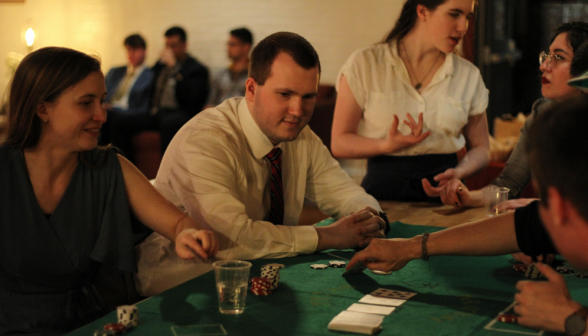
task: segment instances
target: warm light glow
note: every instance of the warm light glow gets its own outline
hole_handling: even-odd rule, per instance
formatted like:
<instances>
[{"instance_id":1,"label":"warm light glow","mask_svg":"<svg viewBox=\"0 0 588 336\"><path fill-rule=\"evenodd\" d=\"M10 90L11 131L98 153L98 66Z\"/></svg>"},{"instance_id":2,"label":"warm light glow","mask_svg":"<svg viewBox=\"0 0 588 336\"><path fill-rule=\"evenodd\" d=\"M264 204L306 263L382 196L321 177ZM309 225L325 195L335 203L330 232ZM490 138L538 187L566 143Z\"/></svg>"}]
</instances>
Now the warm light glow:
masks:
<instances>
[{"instance_id":1,"label":"warm light glow","mask_svg":"<svg viewBox=\"0 0 588 336\"><path fill-rule=\"evenodd\" d=\"M35 37L35 33L32 28L28 28L25 34L25 38L27 46L30 47L33 45Z\"/></svg>"}]
</instances>

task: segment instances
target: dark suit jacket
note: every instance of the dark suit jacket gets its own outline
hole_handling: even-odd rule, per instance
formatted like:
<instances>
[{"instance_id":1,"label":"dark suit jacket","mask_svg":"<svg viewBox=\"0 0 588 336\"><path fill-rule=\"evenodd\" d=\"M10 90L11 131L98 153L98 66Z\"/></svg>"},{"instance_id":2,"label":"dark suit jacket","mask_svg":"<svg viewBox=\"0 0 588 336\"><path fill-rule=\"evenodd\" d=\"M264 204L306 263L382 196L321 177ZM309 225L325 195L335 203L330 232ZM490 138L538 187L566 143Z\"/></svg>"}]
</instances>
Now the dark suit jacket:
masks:
<instances>
[{"instance_id":1,"label":"dark suit jacket","mask_svg":"<svg viewBox=\"0 0 588 336\"><path fill-rule=\"evenodd\" d=\"M150 102L150 90L153 78L153 70L146 68L139 76L133 85L130 91L127 110L116 109L123 112L134 113L148 113ZM116 90L126 75L127 66L123 66L110 69L105 78L107 93L106 101L110 101Z\"/></svg>"},{"instance_id":2,"label":"dark suit jacket","mask_svg":"<svg viewBox=\"0 0 588 336\"><path fill-rule=\"evenodd\" d=\"M208 69L192 57L188 55L188 57L182 65L180 70L174 77L176 80L176 100L181 109L193 116L202 111L209 93L209 74ZM154 74L151 89L151 94L154 94L158 76L166 65L158 61L152 69Z\"/></svg>"}]
</instances>

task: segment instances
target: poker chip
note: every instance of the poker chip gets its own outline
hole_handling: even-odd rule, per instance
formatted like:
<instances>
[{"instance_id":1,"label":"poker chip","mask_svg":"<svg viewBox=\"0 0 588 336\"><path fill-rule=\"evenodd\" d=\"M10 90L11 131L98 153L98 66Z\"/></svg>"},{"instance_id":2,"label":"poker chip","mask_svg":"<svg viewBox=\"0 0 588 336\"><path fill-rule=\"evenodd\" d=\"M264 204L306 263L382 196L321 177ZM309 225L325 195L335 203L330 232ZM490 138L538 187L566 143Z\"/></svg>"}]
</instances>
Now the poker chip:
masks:
<instances>
[{"instance_id":1,"label":"poker chip","mask_svg":"<svg viewBox=\"0 0 588 336\"><path fill-rule=\"evenodd\" d=\"M116 333L114 331L110 330L96 330L93 335L94 336L107 336L116 335Z\"/></svg>"},{"instance_id":2,"label":"poker chip","mask_svg":"<svg viewBox=\"0 0 588 336\"><path fill-rule=\"evenodd\" d=\"M564 274L573 274L574 272L573 268L569 266L559 266L555 268L559 273Z\"/></svg>"},{"instance_id":3,"label":"poker chip","mask_svg":"<svg viewBox=\"0 0 588 336\"><path fill-rule=\"evenodd\" d=\"M381 275L387 275L392 274L392 271L386 271L376 270L372 270L370 271L374 274Z\"/></svg>"},{"instance_id":4,"label":"poker chip","mask_svg":"<svg viewBox=\"0 0 588 336\"><path fill-rule=\"evenodd\" d=\"M118 322L123 324L128 328L138 327L139 319L138 308L133 305L126 305L117 307Z\"/></svg>"},{"instance_id":5,"label":"poker chip","mask_svg":"<svg viewBox=\"0 0 588 336\"><path fill-rule=\"evenodd\" d=\"M505 323L516 323L517 321L517 315L511 314L500 314L497 319L499 321Z\"/></svg>"},{"instance_id":6,"label":"poker chip","mask_svg":"<svg viewBox=\"0 0 588 336\"><path fill-rule=\"evenodd\" d=\"M525 273L525 277L533 279L543 278L544 277L542 273L540 272L535 263L531 263L533 264L528 265L526 270Z\"/></svg>"},{"instance_id":7,"label":"poker chip","mask_svg":"<svg viewBox=\"0 0 588 336\"><path fill-rule=\"evenodd\" d=\"M111 324L106 324L103 329L106 331L110 331L114 332L115 335L121 334L127 331L127 327L124 324L120 323L109 323Z\"/></svg>"},{"instance_id":8,"label":"poker chip","mask_svg":"<svg viewBox=\"0 0 588 336\"><path fill-rule=\"evenodd\" d=\"M588 278L588 272L576 272L575 275L580 278Z\"/></svg>"},{"instance_id":9,"label":"poker chip","mask_svg":"<svg viewBox=\"0 0 588 336\"><path fill-rule=\"evenodd\" d=\"M523 264L517 264L513 265L514 270L518 272L526 272L527 268L527 266Z\"/></svg>"},{"instance_id":10,"label":"poker chip","mask_svg":"<svg viewBox=\"0 0 588 336\"><path fill-rule=\"evenodd\" d=\"M312 264L310 267L313 269L319 270L320 269L324 269L328 268L328 265L324 264Z\"/></svg>"},{"instance_id":11,"label":"poker chip","mask_svg":"<svg viewBox=\"0 0 588 336\"><path fill-rule=\"evenodd\" d=\"M335 261L329 261L328 267L329 266L335 268L344 268L346 266L346 262L344 261L337 260Z\"/></svg>"},{"instance_id":12,"label":"poker chip","mask_svg":"<svg viewBox=\"0 0 588 336\"><path fill-rule=\"evenodd\" d=\"M270 266L271 269L280 269L285 268L285 265L283 264L275 263L271 263L273 264L268 264L264 266Z\"/></svg>"},{"instance_id":13,"label":"poker chip","mask_svg":"<svg viewBox=\"0 0 588 336\"><path fill-rule=\"evenodd\" d=\"M267 264L261 267L261 277L268 279L271 291L272 290L277 289L280 278L280 274L279 273L280 269L286 267L282 264L278 264L274 263L272 264Z\"/></svg>"}]
</instances>

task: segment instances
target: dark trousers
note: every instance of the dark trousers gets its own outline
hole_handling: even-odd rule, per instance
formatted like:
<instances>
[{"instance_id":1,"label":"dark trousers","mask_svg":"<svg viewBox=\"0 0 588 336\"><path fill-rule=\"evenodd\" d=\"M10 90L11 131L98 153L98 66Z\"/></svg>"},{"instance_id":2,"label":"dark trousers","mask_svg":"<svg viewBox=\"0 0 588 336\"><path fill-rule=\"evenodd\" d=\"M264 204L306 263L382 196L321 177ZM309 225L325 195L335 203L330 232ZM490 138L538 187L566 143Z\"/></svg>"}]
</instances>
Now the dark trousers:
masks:
<instances>
[{"instance_id":1,"label":"dark trousers","mask_svg":"<svg viewBox=\"0 0 588 336\"><path fill-rule=\"evenodd\" d=\"M431 155L407 156L380 156L368 159L367 172L362 184L367 193L379 200L389 200L411 202L441 202L439 197L428 197L423 188L421 180L426 177L433 186L437 186L439 184L433 180L434 176L450 168L454 168L458 163L456 154L429 154Z\"/></svg>"},{"instance_id":2,"label":"dark trousers","mask_svg":"<svg viewBox=\"0 0 588 336\"><path fill-rule=\"evenodd\" d=\"M111 125L112 131L112 144L120 148L129 160L134 161L134 150L132 144L132 137L138 133L147 130L159 130L161 137L161 149L163 154L171 141L177 132L193 116L181 110L174 110L162 109L155 115L146 114L122 116L118 117Z\"/></svg>"}]
</instances>

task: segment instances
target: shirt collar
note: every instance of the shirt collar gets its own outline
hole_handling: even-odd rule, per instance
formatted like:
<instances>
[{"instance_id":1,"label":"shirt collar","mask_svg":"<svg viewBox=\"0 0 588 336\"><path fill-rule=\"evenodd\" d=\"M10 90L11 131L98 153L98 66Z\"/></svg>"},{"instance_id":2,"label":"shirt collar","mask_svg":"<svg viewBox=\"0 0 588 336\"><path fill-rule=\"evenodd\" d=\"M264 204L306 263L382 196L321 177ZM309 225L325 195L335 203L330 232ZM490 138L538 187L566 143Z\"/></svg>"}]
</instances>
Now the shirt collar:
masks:
<instances>
[{"instance_id":1,"label":"shirt collar","mask_svg":"<svg viewBox=\"0 0 588 336\"><path fill-rule=\"evenodd\" d=\"M392 65L394 67L398 66L402 61L398 53L398 41L396 39L388 43L383 43L388 46L385 51L385 56L389 61ZM444 63L441 68L438 74L442 74L448 76L453 76L455 68L456 57L459 57L454 53L446 53L446 57Z\"/></svg>"},{"instance_id":2,"label":"shirt collar","mask_svg":"<svg viewBox=\"0 0 588 336\"><path fill-rule=\"evenodd\" d=\"M256 159L262 159L275 147L282 147L281 143L276 146L274 146L266 135L261 130L253 118L248 108L245 98L240 100L238 107L238 113L241 126L246 139Z\"/></svg>"}]
</instances>

